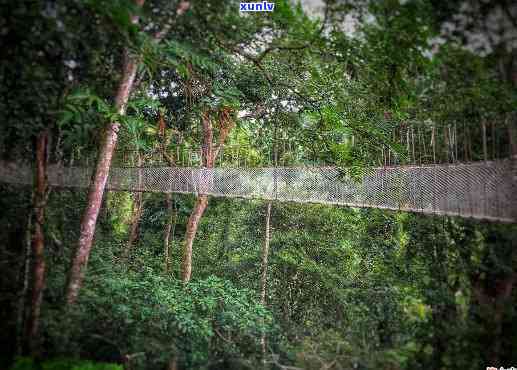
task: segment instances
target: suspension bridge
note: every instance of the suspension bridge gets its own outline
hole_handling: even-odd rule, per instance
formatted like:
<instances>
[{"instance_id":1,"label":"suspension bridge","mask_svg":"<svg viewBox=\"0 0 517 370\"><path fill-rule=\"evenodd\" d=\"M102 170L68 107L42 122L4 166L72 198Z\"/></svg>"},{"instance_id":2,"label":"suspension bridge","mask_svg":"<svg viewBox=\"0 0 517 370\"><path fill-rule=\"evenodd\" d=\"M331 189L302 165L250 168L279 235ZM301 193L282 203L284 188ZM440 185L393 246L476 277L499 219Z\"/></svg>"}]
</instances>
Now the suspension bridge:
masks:
<instances>
[{"instance_id":1,"label":"suspension bridge","mask_svg":"<svg viewBox=\"0 0 517 370\"><path fill-rule=\"evenodd\" d=\"M358 179L354 179L341 169L334 167L289 167L235 168L221 167L213 168L156 166L152 167L115 167L111 169L106 189L117 191L204 194L219 197L228 197L313 203L417 212L429 214L457 216L503 222L517 222L517 158L489 161L440 165L414 165L372 168ZM69 167L50 165L47 172L49 186L68 188L87 188L90 184L92 169L85 167ZM0 181L15 184L32 184L32 171L31 167L10 162L0 162Z\"/></svg>"},{"instance_id":2,"label":"suspension bridge","mask_svg":"<svg viewBox=\"0 0 517 370\"><path fill-rule=\"evenodd\" d=\"M509 120L503 124L484 123L459 130L456 125L435 126L429 125L398 127L391 133L392 140L405 149L405 159L387 146L378 145L377 163L360 176L353 176L344 168L315 165L310 153L302 152L308 145L295 142L296 138L275 138L272 152L271 145L240 146L224 145L212 168L203 168L203 149L173 144L173 162L164 159L162 150L134 154L125 150L116 153L106 186L107 190L116 191L203 194L211 196L286 201L396 210L512 223L517 222L517 142L513 123ZM48 184L53 187L72 188L89 188L93 161L76 160L72 157L65 165L49 165L47 169ZM34 172L30 165L0 160L0 182L23 185L32 184ZM347 136L348 145L362 145L359 138ZM312 166L299 166L311 162Z\"/></svg>"}]
</instances>

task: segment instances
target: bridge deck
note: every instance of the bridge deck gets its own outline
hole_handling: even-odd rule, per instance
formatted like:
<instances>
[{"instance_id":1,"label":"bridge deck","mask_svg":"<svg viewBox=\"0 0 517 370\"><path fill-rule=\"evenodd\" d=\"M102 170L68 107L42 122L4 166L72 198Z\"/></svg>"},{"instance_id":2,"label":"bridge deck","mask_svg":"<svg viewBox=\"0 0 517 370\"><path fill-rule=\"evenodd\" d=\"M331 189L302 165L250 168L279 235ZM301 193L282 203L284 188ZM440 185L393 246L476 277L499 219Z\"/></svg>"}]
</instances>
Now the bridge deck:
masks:
<instances>
[{"instance_id":1,"label":"bridge deck","mask_svg":"<svg viewBox=\"0 0 517 370\"><path fill-rule=\"evenodd\" d=\"M213 196L247 198L343 205L353 207L365 207L457 216L505 222L517 222L517 159L498 160L464 164L388 167L373 169L356 182L336 167L224 168L190 168L168 167L111 168L107 188L114 191L134 191L172 193L208 194ZM50 186L83 188L89 186L91 169L80 167L65 167L49 166L48 177ZM32 172L29 167L12 163L0 162L0 181L28 185L32 180Z\"/></svg>"}]
</instances>

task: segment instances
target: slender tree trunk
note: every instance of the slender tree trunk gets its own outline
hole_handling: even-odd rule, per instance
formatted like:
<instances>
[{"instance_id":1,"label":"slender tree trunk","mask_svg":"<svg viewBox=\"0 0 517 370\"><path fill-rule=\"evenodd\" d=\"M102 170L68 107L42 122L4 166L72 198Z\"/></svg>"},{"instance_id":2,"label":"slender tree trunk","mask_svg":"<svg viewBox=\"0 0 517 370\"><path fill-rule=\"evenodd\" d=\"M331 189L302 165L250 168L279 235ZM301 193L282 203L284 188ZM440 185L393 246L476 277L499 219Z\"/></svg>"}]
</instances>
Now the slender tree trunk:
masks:
<instances>
[{"instance_id":1,"label":"slender tree trunk","mask_svg":"<svg viewBox=\"0 0 517 370\"><path fill-rule=\"evenodd\" d=\"M262 252L261 278L261 294L260 298L261 304L266 305L266 292L267 280L268 258L269 254L270 232L270 226L271 206L271 202L268 202L267 205L266 214L265 231L265 235Z\"/></svg>"},{"instance_id":2,"label":"slender tree trunk","mask_svg":"<svg viewBox=\"0 0 517 370\"><path fill-rule=\"evenodd\" d=\"M174 240L174 230L176 223L177 213L174 208L172 193L165 193L165 201L167 213L167 220L164 229L163 240L164 262L164 271L167 276L170 272L171 268L170 255L171 233ZM162 155L162 161L164 158L170 167L175 167L175 162L178 161L178 157L174 158L174 154L170 155L167 151L167 147L170 140L166 135L166 127L167 127L163 112L159 110L158 122L157 126L159 147ZM171 183L171 190L173 180L171 175L170 181Z\"/></svg>"},{"instance_id":3,"label":"slender tree trunk","mask_svg":"<svg viewBox=\"0 0 517 370\"><path fill-rule=\"evenodd\" d=\"M128 240L124 252L123 256L125 260L129 259L132 250L138 238L140 221L143 209L143 195L142 191L137 191L133 193L133 200L131 217L130 222L130 230ZM137 159L138 177L137 182L138 190L141 190L142 182L142 178L141 169L142 163L140 154L137 151Z\"/></svg>"},{"instance_id":4,"label":"slender tree trunk","mask_svg":"<svg viewBox=\"0 0 517 370\"><path fill-rule=\"evenodd\" d=\"M166 203L168 219L164 231L164 237L163 241L164 247L164 270L167 275L171 269L170 252L170 245L174 238L174 230L176 223L177 213L173 206L172 194L168 193L166 195ZM172 239L170 238L172 233Z\"/></svg>"},{"instance_id":5,"label":"slender tree trunk","mask_svg":"<svg viewBox=\"0 0 517 370\"><path fill-rule=\"evenodd\" d=\"M43 132L38 136L36 151L36 170L35 183L34 206L34 228L31 242L32 254L32 266L30 307L26 329L27 348L31 354L37 353L38 334L41 306L45 284L45 279L44 230L43 232L45 210L47 195L47 176L46 172L47 160L47 154L48 132Z\"/></svg>"},{"instance_id":6,"label":"slender tree trunk","mask_svg":"<svg viewBox=\"0 0 517 370\"><path fill-rule=\"evenodd\" d=\"M203 193L204 189L200 189L200 194L197 198L193 209L187 223L182 260L182 282L187 283L191 280L192 266L192 262L193 242L195 238L200 220L208 204L208 196ZM209 111L204 111L201 119L203 130L202 162L204 168L213 168L213 131L211 119ZM199 185L202 187L203 183Z\"/></svg>"},{"instance_id":7,"label":"slender tree trunk","mask_svg":"<svg viewBox=\"0 0 517 370\"><path fill-rule=\"evenodd\" d=\"M203 167L209 169L213 168L213 165L217 156L232 128L234 123L230 116L231 111L225 108L220 111L218 116L220 131L216 146L213 142L213 128L209 110L203 112L201 120L203 128L203 138L202 155ZM188 220L183 251L182 266L182 279L185 284L190 281L192 270L192 254L193 242L195 238L200 220L208 204L207 186L210 186L210 180L203 179L200 185L200 194L197 198L195 205Z\"/></svg>"},{"instance_id":8,"label":"slender tree trunk","mask_svg":"<svg viewBox=\"0 0 517 370\"><path fill-rule=\"evenodd\" d=\"M267 305L266 304L266 296L267 280L268 260L269 254L270 232L271 202L268 202L267 205L266 216L265 231L265 235L262 252L262 263L261 270L262 268L261 277L261 292L260 301L263 306ZM262 354L264 361L266 354L266 339L265 332L263 332L261 338L261 342Z\"/></svg>"},{"instance_id":9,"label":"slender tree trunk","mask_svg":"<svg viewBox=\"0 0 517 370\"><path fill-rule=\"evenodd\" d=\"M197 231L199 222L208 204L208 195L200 195L197 199L194 207L188 221L186 229L185 242L182 261L182 279L184 283L188 283L190 281L192 270L192 258L193 242L195 238Z\"/></svg>"},{"instance_id":10,"label":"slender tree trunk","mask_svg":"<svg viewBox=\"0 0 517 370\"><path fill-rule=\"evenodd\" d=\"M172 228L172 197L170 193L166 193L165 198L166 202L167 216L167 222L164 231L163 246L164 244L164 270L167 275L170 270L170 262L169 241Z\"/></svg>"},{"instance_id":11,"label":"slender tree trunk","mask_svg":"<svg viewBox=\"0 0 517 370\"><path fill-rule=\"evenodd\" d=\"M133 201L132 210L132 214L130 224L130 230L128 239L124 253L124 259L129 259L132 250L138 238L139 232L139 226L141 217L143 210L143 192L135 192Z\"/></svg>"},{"instance_id":12,"label":"slender tree trunk","mask_svg":"<svg viewBox=\"0 0 517 370\"><path fill-rule=\"evenodd\" d=\"M227 206L225 209L226 213L226 214L222 236L221 242L222 246L219 251L218 260L218 261L222 261L222 260L226 255L226 259L227 261L229 250L230 252L230 224L232 215L231 214L231 208Z\"/></svg>"},{"instance_id":13,"label":"slender tree trunk","mask_svg":"<svg viewBox=\"0 0 517 370\"><path fill-rule=\"evenodd\" d=\"M77 299L80 290L91 249L97 220L112 160L113 153L116 146L120 124L119 122L111 122L105 130L104 139L101 144L94 174L89 188L88 201L81 221L79 242L71 263L66 291L66 301L68 305L74 304ZM126 48L124 52L123 72L122 77L115 99L115 107L120 115L125 115L127 103L134 83L137 70L139 64L137 59L131 56L129 48ZM145 0L136 0L137 6L142 6ZM132 22L138 24L138 17L133 17Z\"/></svg>"}]
</instances>

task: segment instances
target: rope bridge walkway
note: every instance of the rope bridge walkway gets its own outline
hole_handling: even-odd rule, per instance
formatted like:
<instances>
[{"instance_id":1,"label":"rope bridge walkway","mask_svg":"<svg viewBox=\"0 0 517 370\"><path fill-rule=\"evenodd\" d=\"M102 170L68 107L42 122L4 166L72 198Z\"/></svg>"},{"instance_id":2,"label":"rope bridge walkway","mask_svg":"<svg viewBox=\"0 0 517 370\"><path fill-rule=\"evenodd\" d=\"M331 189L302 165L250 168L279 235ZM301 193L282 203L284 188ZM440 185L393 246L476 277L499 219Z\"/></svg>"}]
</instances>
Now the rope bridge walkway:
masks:
<instances>
[{"instance_id":1,"label":"rope bridge walkway","mask_svg":"<svg viewBox=\"0 0 517 370\"><path fill-rule=\"evenodd\" d=\"M183 167L150 167L112 168L106 188L113 191L118 191L202 194L216 196L314 203L418 212L429 214L448 215L504 222L517 222L517 158L509 159L458 164L382 167L373 169L357 180L345 175L342 170L334 167L203 168ZM49 165L48 170L49 186L60 187L85 188L90 184L91 168L81 167L64 167ZM32 184L32 168L15 163L0 161L0 181L15 184Z\"/></svg>"}]
</instances>

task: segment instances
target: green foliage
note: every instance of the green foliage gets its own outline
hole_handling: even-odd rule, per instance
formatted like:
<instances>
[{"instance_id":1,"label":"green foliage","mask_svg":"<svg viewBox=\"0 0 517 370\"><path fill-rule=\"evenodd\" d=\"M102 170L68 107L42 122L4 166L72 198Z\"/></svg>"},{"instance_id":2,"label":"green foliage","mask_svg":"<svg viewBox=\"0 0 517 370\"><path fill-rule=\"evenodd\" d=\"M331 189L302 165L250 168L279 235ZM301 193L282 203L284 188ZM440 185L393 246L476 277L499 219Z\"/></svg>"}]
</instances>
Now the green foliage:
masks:
<instances>
[{"instance_id":1,"label":"green foliage","mask_svg":"<svg viewBox=\"0 0 517 370\"><path fill-rule=\"evenodd\" d=\"M110 223L113 233L113 237L121 240L127 236L132 213L133 201L130 193L122 192L118 193L112 193L108 195L106 200L107 206L110 210Z\"/></svg>"},{"instance_id":2,"label":"green foliage","mask_svg":"<svg viewBox=\"0 0 517 370\"><path fill-rule=\"evenodd\" d=\"M63 144L65 149L78 151L91 143L91 137L95 136L94 132L107 122L113 119L117 119L117 114L111 106L98 96L87 90L77 90L66 97L63 108L59 114L57 125L63 136Z\"/></svg>"},{"instance_id":3,"label":"green foliage","mask_svg":"<svg viewBox=\"0 0 517 370\"><path fill-rule=\"evenodd\" d=\"M196 69L205 73L214 74L220 69L220 65L216 64L211 58L206 55L199 54L191 45L180 43L174 40L169 40L165 45L164 50L167 54L172 66L176 67L177 71L182 78L187 79L190 77L187 65L189 64Z\"/></svg>"},{"instance_id":4,"label":"green foliage","mask_svg":"<svg viewBox=\"0 0 517 370\"><path fill-rule=\"evenodd\" d=\"M32 358L24 357L18 357L10 370L39 370L37 369L46 370L122 370L123 367L120 365L87 361L68 359L60 359L46 360L40 363L36 362Z\"/></svg>"},{"instance_id":5,"label":"green foliage","mask_svg":"<svg viewBox=\"0 0 517 370\"><path fill-rule=\"evenodd\" d=\"M54 319L49 322L48 329L56 341L69 344L60 348L59 353L72 353L77 350L94 350L101 357L111 351L118 351L120 356L144 351L143 359L155 366L166 363L173 357L179 357L182 362L192 367L198 367L216 358L234 358L254 356L257 352L260 333L271 326L271 319L267 311L257 303L251 291L237 288L227 281L214 277L196 281L186 286L177 280L164 278L148 267L139 272L113 271L109 278L107 270L103 270L101 277L91 274L81 297L80 305L63 320L63 314L60 310L47 312Z\"/></svg>"},{"instance_id":6,"label":"green foliage","mask_svg":"<svg viewBox=\"0 0 517 370\"><path fill-rule=\"evenodd\" d=\"M11 370L30 370L34 369L34 360L30 358L22 357L18 357L15 361L14 365L13 365Z\"/></svg>"},{"instance_id":7,"label":"green foliage","mask_svg":"<svg viewBox=\"0 0 517 370\"><path fill-rule=\"evenodd\" d=\"M106 18L108 22L112 23L120 34L128 36L134 36L139 33L139 27L131 21L131 17L135 15L141 15L142 10L134 1L128 0L117 0L113 1L101 0L88 0L84 3L93 9L97 13Z\"/></svg>"}]
</instances>

